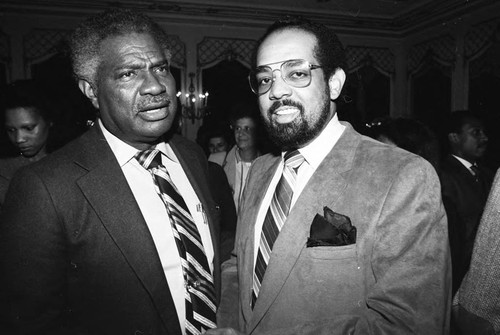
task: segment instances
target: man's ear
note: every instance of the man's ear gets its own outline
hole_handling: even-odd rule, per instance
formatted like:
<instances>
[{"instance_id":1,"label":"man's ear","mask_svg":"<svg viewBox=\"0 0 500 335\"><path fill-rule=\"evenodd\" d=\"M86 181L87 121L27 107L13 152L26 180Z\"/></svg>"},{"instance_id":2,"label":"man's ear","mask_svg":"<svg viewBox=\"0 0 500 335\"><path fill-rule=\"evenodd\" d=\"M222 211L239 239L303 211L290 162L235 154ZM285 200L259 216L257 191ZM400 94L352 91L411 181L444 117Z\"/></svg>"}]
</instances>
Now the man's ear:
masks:
<instances>
[{"instance_id":1,"label":"man's ear","mask_svg":"<svg viewBox=\"0 0 500 335\"><path fill-rule=\"evenodd\" d=\"M99 109L99 104L98 102L96 88L95 90L94 86L87 81L83 79L79 79L78 81L78 85L83 94L88 98L89 98L92 103L93 106L97 109Z\"/></svg>"},{"instance_id":2,"label":"man's ear","mask_svg":"<svg viewBox=\"0 0 500 335\"><path fill-rule=\"evenodd\" d=\"M338 68L331 76L328 82L328 83L330 90L330 100L334 100L338 98L341 92L346 79L346 75L344 71L340 68Z\"/></svg>"}]
</instances>

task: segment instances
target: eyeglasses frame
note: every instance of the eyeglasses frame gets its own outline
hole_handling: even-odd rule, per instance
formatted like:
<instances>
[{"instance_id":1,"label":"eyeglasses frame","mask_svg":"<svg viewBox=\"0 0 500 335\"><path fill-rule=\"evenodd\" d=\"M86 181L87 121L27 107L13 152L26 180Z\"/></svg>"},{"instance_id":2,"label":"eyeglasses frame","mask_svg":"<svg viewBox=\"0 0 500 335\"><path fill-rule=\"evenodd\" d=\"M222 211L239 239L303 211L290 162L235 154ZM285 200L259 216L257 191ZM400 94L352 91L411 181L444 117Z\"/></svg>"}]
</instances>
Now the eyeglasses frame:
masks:
<instances>
[{"instance_id":1,"label":"eyeglasses frame","mask_svg":"<svg viewBox=\"0 0 500 335\"><path fill-rule=\"evenodd\" d=\"M265 94L270 91L276 79L273 75L272 82L268 89L265 92L259 93L255 91L251 84L252 80L251 77L254 72L255 74L257 69L267 67L271 70L271 73L274 73L274 71L280 71L280 75L283 81L288 85L292 87L300 88L307 87L311 83L312 79L312 74L311 79L307 85L301 86L296 86L292 85L283 77L283 73L282 68L285 63L296 61L301 61L306 63L311 71L315 69L322 68L322 66L320 65L311 64L309 61L302 59L290 59L288 60L275 62L259 66L254 69L256 70L251 70L248 76L248 81L252 92L258 96ZM281 63L280 67L276 69L271 69L270 65L273 65Z\"/></svg>"}]
</instances>

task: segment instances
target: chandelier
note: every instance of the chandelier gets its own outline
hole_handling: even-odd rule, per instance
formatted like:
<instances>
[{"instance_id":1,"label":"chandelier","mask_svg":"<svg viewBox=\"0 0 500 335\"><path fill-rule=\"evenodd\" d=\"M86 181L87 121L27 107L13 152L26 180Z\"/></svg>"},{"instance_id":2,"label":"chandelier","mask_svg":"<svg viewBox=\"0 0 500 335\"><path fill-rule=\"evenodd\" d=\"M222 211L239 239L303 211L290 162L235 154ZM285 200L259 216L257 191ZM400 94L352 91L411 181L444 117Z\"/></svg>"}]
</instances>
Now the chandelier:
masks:
<instances>
[{"instance_id":1,"label":"chandelier","mask_svg":"<svg viewBox=\"0 0 500 335\"><path fill-rule=\"evenodd\" d=\"M187 93L177 92L177 96L180 100L182 108L182 116L187 119L190 119L194 125L195 120L200 120L204 118L206 114L207 108L208 96L209 94L206 90L205 93L196 93L195 87L193 81L195 76L194 72L189 73L190 83Z\"/></svg>"}]
</instances>

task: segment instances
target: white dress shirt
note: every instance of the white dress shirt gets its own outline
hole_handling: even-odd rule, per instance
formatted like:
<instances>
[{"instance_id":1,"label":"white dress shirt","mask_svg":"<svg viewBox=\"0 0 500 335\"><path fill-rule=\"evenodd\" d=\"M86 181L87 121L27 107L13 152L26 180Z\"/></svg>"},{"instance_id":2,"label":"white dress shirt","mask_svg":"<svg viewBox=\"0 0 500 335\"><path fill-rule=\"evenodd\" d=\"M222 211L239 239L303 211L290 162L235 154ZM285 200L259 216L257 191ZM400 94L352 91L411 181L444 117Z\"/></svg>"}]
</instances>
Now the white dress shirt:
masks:
<instances>
[{"instance_id":1,"label":"white dress shirt","mask_svg":"<svg viewBox=\"0 0 500 335\"><path fill-rule=\"evenodd\" d=\"M183 334L185 334L185 299L186 291L180 258L165 205L154 188L154 183L151 173L142 167L134 157L138 150L119 139L108 131L99 119L98 123L107 141L116 157L146 222L155 244L176 309ZM169 144L162 142L155 147L162 152L162 163L166 168L173 182L185 201L199 231L211 271L213 272L213 264L214 252L210 232L202 206L183 169Z\"/></svg>"},{"instance_id":2,"label":"white dress shirt","mask_svg":"<svg viewBox=\"0 0 500 335\"><path fill-rule=\"evenodd\" d=\"M297 171L296 185L294 191L290 208L291 211L300 194L313 174L323 160L332 149L342 134L345 128L338 120L336 113L319 136L306 146L297 150L301 153L305 160ZM278 182L281 177L284 166L283 156L282 152L282 162L278 167L268 188L264 197L256 219L254 243L255 241L254 256L254 266L257 257L264 219L269 207Z\"/></svg>"},{"instance_id":3,"label":"white dress shirt","mask_svg":"<svg viewBox=\"0 0 500 335\"><path fill-rule=\"evenodd\" d=\"M462 158L455 155L451 155L455 158L463 165L467 168L472 175L475 176L475 172L470 168L474 165L473 164L466 160Z\"/></svg>"}]
</instances>

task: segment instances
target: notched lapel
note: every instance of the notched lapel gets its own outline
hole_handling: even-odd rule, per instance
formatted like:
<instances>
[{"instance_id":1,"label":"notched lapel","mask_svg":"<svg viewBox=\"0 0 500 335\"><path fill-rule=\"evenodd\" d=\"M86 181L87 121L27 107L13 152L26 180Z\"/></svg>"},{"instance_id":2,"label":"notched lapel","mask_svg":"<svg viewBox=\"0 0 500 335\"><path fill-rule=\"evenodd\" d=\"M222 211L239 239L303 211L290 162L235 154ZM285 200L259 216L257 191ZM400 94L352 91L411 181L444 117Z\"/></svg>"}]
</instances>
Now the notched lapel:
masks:
<instances>
[{"instance_id":1,"label":"notched lapel","mask_svg":"<svg viewBox=\"0 0 500 335\"><path fill-rule=\"evenodd\" d=\"M254 329L275 300L303 250L306 246L307 238L309 236L310 226L314 217L318 213L323 213L323 207L327 206L335 210L337 204L342 201L342 195L348 184L345 174L351 169L356 149L360 141L360 136L346 123L346 129L335 146L319 166L309 181L294 205L274 245L272 253L253 313L249 331ZM253 257L251 262L253 266Z\"/></svg>"},{"instance_id":2,"label":"notched lapel","mask_svg":"<svg viewBox=\"0 0 500 335\"><path fill-rule=\"evenodd\" d=\"M248 180L247 185L252 185L252 192L245 192L246 197L243 202L243 207L241 212L245 216L239 217L238 226L243 231L239 234L243 239L239 242L243 251L237 255L241 259L240 263L245 265L242 269L243 273L239 278L241 290L240 297L244 315L247 320L251 318L252 313L251 304L251 296L253 281L254 247L255 243L254 234L255 236L255 221L265 193L279 164L282 157L269 155L268 157L261 157L267 161L262 161L262 166L259 162L253 163L257 165L252 166L251 179Z\"/></svg>"},{"instance_id":3,"label":"notched lapel","mask_svg":"<svg viewBox=\"0 0 500 335\"><path fill-rule=\"evenodd\" d=\"M149 293L165 323L166 320L165 312L170 307L172 302L169 289L162 268L161 263L150 232L120 167L106 141L105 145L101 144L93 151L88 151L74 162L82 167L91 166L90 170L79 179L77 183L90 205L95 211L105 229L132 269ZM145 258L149 262L144 262Z\"/></svg>"}]
</instances>

